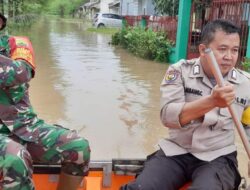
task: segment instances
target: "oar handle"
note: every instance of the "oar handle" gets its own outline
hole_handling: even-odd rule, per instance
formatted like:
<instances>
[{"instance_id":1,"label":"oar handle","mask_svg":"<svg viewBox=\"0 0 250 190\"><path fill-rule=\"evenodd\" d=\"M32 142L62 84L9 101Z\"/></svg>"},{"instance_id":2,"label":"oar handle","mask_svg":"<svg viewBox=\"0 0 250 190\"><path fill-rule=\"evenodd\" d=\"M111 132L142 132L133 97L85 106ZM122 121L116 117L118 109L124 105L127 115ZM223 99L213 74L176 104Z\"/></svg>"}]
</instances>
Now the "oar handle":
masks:
<instances>
[{"instance_id":1,"label":"oar handle","mask_svg":"<svg viewBox=\"0 0 250 190\"><path fill-rule=\"evenodd\" d=\"M211 49L209 48L207 48L206 50L205 48L206 58L214 76L217 82L218 86L222 87L225 85L223 77L218 65L215 57ZM244 130L242 124L237 116L232 103L228 108L230 113L237 128L238 132L240 136L246 151L248 155L249 160L250 158L250 146L248 140L248 139Z\"/></svg>"}]
</instances>

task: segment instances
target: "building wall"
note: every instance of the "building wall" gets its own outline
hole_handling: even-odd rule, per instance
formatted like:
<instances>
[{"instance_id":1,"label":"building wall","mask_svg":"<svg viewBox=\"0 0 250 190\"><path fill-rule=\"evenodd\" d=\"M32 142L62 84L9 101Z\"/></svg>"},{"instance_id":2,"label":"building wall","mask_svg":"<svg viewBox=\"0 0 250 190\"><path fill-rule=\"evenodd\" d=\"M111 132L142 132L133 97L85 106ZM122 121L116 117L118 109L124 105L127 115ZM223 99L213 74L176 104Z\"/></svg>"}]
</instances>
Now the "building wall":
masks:
<instances>
[{"instance_id":1,"label":"building wall","mask_svg":"<svg viewBox=\"0 0 250 190\"><path fill-rule=\"evenodd\" d=\"M112 8L108 11L111 13L117 14L120 15L120 7L115 7L117 8Z\"/></svg>"},{"instance_id":2,"label":"building wall","mask_svg":"<svg viewBox=\"0 0 250 190\"><path fill-rule=\"evenodd\" d=\"M103 13L111 13L112 12L109 8L108 4L113 2L113 0L101 0L100 3L100 12Z\"/></svg>"},{"instance_id":3,"label":"building wall","mask_svg":"<svg viewBox=\"0 0 250 190\"><path fill-rule=\"evenodd\" d=\"M146 7L145 5L146 9L146 15L155 15L156 13L157 12L153 9L155 8L153 4L153 0L145 0L146 3L147 1Z\"/></svg>"},{"instance_id":4,"label":"building wall","mask_svg":"<svg viewBox=\"0 0 250 190\"><path fill-rule=\"evenodd\" d=\"M120 15L121 7L120 5L121 1L122 0L112 0L112 4L111 2L112 6L110 7L109 8L109 12L112 13Z\"/></svg>"},{"instance_id":5,"label":"building wall","mask_svg":"<svg viewBox=\"0 0 250 190\"><path fill-rule=\"evenodd\" d=\"M134 10L137 10L138 5L136 4L137 0L121 0L121 15L136 15L136 11Z\"/></svg>"},{"instance_id":6,"label":"building wall","mask_svg":"<svg viewBox=\"0 0 250 190\"><path fill-rule=\"evenodd\" d=\"M153 0L121 0L121 15L129 15L133 16L142 15L151 15L155 14L154 7L152 1Z\"/></svg>"}]
</instances>

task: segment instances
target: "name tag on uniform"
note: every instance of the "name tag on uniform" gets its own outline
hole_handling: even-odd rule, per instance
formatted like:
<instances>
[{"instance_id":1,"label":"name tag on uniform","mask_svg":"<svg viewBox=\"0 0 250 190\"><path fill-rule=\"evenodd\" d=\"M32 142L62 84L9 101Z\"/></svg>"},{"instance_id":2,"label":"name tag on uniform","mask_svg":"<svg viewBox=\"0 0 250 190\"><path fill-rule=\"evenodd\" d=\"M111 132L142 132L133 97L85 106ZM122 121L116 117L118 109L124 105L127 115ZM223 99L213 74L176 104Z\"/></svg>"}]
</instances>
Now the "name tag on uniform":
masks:
<instances>
[{"instance_id":1,"label":"name tag on uniform","mask_svg":"<svg viewBox=\"0 0 250 190\"><path fill-rule=\"evenodd\" d=\"M247 102L247 100L243 98L237 97L235 99L237 103L242 105L245 106Z\"/></svg>"},{"instance_id":2,"label":"name tag on uniform","mask_svg":"<svg viewBox=\"0 0 250 190\"><path fill-rule=\"evenodd\" d=\"M185 87L185 93L189 93L197 95L202 96L202 91L200 90L187 87Z\"/></svg>"}]
</instances>

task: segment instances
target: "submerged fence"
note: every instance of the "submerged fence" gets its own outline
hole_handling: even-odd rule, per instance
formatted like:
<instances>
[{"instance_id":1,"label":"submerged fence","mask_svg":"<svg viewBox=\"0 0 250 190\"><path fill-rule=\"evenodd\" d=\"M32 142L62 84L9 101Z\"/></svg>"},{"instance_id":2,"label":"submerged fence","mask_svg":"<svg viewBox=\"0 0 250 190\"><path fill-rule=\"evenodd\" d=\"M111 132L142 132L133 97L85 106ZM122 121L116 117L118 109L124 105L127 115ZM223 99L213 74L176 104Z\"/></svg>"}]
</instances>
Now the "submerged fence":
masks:
<instances>
[{"instance_id":1,"label":"submerged fence","mask_svg":"<svg viewBox=\"0 0 250 190\"><path fill-rule=\"evenodd\" d=\"M166 32L169 39L174 42L176 41L177 26L178 20L177 22L177 17L163 16L148 16L144 15L142 16L125 16L125 19L128 26L132 26L133 27L138 26L142 26L146 28L147 29L152 29L153 31L160 32Z\"/></svg>"}]
</instances>

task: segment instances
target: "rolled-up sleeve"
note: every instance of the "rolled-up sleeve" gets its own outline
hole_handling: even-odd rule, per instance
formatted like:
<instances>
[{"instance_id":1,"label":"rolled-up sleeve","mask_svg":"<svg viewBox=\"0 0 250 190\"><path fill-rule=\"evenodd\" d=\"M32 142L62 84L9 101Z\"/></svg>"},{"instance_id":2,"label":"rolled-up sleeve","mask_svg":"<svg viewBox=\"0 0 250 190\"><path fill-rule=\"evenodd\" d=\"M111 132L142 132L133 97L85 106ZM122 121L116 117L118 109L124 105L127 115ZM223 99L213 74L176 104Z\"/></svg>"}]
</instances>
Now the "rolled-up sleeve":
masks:
<instances>
[{"instance_id":1,"label":"rolled-up sleeve","mask_svg":"<svg viewBox=\"0 0 250 190\"><path fill-rule=\"evenodd\" d=\"M179 120L179 116L185 103L184 89L184 85L182 75L181 68L179 67L170 66L165 75L163 80L162 81L160 91L161 89L161 109L160 116L161 120L164 125L165 126L169 128L181 128L180 122Z\"/></svg>"}]
</instances>

